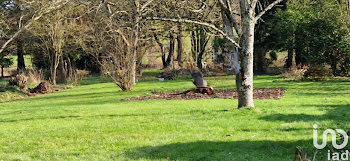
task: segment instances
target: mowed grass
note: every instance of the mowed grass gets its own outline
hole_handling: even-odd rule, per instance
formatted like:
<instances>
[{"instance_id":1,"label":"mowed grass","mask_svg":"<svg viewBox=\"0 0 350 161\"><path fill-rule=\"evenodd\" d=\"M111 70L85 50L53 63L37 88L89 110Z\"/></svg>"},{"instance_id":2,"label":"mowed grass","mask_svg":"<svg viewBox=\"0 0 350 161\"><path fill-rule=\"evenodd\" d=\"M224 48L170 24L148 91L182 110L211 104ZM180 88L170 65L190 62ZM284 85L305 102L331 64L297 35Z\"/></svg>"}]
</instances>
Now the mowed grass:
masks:
<instances>
[{"instance_id":1,"label":"mowed grass","mask_svg":"<svg viewBox=\"0 0 350 161\"><path fill-rule=\"evenodd\" d=\"M82 86L52 94L38 96L17 101L0 104L0 160L190 160L281 161L293 161L295 147L300 146L312 157L314 150L312 142L312 127L315 123L322 129L332 128L349 129L350 117L350 81L296 82L283 81L279 76L257 76L255 80L255 87L260 88L282 87L286 88L285 96L279 100L255 100L257 109L237 109L237 100L210 99L204 100L157 100L126 102L120 99L148 94L155 90L182 90L192 88L191 79L183 79L160 82L153 78L139 81L132 92L122 92L112 83L99 83L98 78L91 78L84 81ZM209 83L215 88L235 88L233 76L207 78ZM327 150L318 152L317 160L324 160L327 155Z\"/></svg>"}]
</instances>

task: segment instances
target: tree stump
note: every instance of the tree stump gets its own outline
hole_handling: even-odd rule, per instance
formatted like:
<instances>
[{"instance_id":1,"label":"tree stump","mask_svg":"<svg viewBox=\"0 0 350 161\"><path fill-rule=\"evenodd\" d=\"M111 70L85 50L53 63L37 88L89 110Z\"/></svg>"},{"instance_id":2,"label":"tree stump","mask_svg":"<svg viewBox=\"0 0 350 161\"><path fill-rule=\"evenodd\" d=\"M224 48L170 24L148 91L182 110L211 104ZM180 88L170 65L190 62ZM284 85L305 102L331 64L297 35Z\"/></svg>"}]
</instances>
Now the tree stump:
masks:
<instances>
[{"instance_id":1,"label":"tree stump","mask_svg":"<svg viewBox=\"0 0 350 161\"><path fill-rule=\"evenodd\" d=\"M175 95L179 95L184 94L186 95L189 94L193 94L198 93L203 94L214 95L215 93L212 87L211 87L207 85L207 81L204 78L202 72L198 71L195 71L191 74L194 81L193 82L193 84L197 87L194 89L188 90L184 92Z\"/></svg>"}]
</instances>

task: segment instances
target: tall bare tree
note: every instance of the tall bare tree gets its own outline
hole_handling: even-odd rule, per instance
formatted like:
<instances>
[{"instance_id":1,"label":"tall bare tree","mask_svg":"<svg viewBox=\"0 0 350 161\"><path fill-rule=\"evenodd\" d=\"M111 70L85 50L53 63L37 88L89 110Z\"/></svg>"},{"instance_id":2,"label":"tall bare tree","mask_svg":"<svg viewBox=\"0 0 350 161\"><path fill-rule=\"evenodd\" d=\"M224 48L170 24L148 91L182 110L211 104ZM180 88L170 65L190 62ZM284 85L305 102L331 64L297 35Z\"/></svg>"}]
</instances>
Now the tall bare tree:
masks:
<instances>
[{"instance_id":1,"label":"tall bare tree","mask_svg":"<svg viewBox=\"0 0 350 161\"><path fill-rule=\"evenodd\" d=\"M180 18L176 17L153 17L149 19L155 20L168 21L179 23L189 23L207 27L220 34L232 43L232 48L230 49L233 56L236 76L236 86L238 93L238 107L254 107L253 94L253 63L254 41L254 31L256 22L268 11L283 0L276 0L258 13L256 13L256 8L259 0L218 0L214 2L218 3L220 7L218 11L221 13L221 25L223 25L223 29L209 21L200 19L190 19L183 17ZM206 0L198 0L202 5L197 9L193 9L193 12L202 12L206 9L208 5ZM210 6L208 10L211 10Z\"/></svg>"},{"instance_id":2,"label":"tall bare tree","mask_svg":"<svg viewBox=\"0 0 350 161\"><path fill-rule=\"evenodd\" d=\"M103 0L101 1L96 1L93 3L91 8L96 8L90 15L95 18L92 21L96 24L92 28L92 37L85 45L87 49L91 49L90 51L94 56L96 60L100 65L103 72L110 76L116 84L124 91L130 91L136 83L136 64L139 59L144 53L142 48L145 47L144 42L149 40L144 32L142 32L146 25L142 21L143 16L147 11L147 7L153 0L146 1L134 0L128 0L124 1L116 0Z\"/></svg>"}]
</instances>

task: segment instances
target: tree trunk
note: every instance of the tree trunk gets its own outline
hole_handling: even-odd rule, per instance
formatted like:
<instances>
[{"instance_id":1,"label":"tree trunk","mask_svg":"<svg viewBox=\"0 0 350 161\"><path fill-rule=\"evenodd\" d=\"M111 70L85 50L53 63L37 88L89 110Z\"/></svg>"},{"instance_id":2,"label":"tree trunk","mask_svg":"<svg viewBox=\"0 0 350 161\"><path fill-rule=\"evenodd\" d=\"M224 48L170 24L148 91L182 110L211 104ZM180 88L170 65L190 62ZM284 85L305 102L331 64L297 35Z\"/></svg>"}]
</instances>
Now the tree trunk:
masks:
<instances>
[{"instance_id":1,"label":"tree trunk","mask_svg":"<svg viewBox=\"0 0 350 161\"><path fill-rule=\"evenodd\" d=\"M59 70L58 77L59 83L65 83L67 80L67 71L65 67L65 64L63 60L63 56L61 57L60 57L58 66Z\"/></svg>"},{"instance_id":2,"label":"tree trunk","mask_svg":"<svg viewBox=\"0 0 350 161\"><path fill-rule=\"evenodd\" d=\"M294 49L288 49L288 54L284 68L285 67L286 68L290 68L293 64L294 53Z\"/></svg>"},{"instance_id":3,"label":"tree trunk","mask_svg":"<svg viewBox=\"0 0 350 161\"><path fill-rule=\"evenodd\" d=\"M302 47L303 47L305 42L304 41L305 36L304 34L299 32L295 32L294 37L295 38L294 41L295 47L294 45L295 49L295 65L301 65L305 64L306 61L305 60L302 55L304 54L303 51ZM298 31L303 31L299 28L295 29Z\"/></svg>"},{"instance_id":4,"label":"tree trunk","mask_svg":"<svg viewBox=\"0 0 350 161\"><path fill-rule=\"evenodd\" d=\"M140 0L135 0L136 13L135 16L135 26L133 27L134 33L134 38L132 50L132 60L131 58L132 63L130 71L131 73L131 85L130 89L127 89L128 91L131 90L132 86L136 85L136 60L138 53L137 51L139 39L139 33L141 28L140 25L141 16L140 18L141 12L141 7Z\"/></svg>"},{"instance_id":5,"label":"tree trunk","mask_svg":"<svg viewBox=\"0 0 350 161\"><path fill-rule=\"evenodd\" d=\"M331 53L329 57L330 63L330 64L332 71L333 76L338 77L336 76L340 76L339 75L337 68L337 64L338 60L334 53L332 53L332 55Z\"/></svg>"},{"instance_id":6,"label":"tree trunk","mask_svg":"<svg viewBox=\"0 0 350 161\"><path fill-rule=\"evenodd\" d=\"M143 56L139 56L137 59L136 64L136 73L138 76L142 76L142 70L143 66L142 62Z\"/></svg>"},{"instance_id":7,"label":"tree trunk","mask_svg":"<svg viewBox=\"0 0 350 161\"><path fill-rule=\"evenodd\" d=\"M245 12L241 12L244 19L242 20L243 24L242 29L241 48L241 52L235 51L233 47L230 48L232 54L234 66L234 70L236 74L236 85L238 96L238 108L247 107L255 107L253 99L253 67L254 37L254 30L255 26L253 10L248 10ZM222 13L223 20L226 33L228 34L230 38L235 39L233 32L233 26L226 14ZM239 65L238 56L240 57L240 63ZM245 4L241 4L241 6L245 6ZM243 3L245 2L240 2Z\"/></svg>"},{"instance_id":8,"label":"tree trunk","mask_svg":"<svg viewBox=\"0 0 350 161\"><path fill-rule=\"evenodd\" d=\"M194 62L197 62L197 40L196 31L192 31L191 36L191 47L192 57Z\"/></svg>"},{"instance_id":9,"label":"tree trunk","mask_svg":"<svg viewBox=\"0 0 350 161\"><path fill-rule=\"evenodd\" d=\"M59 57L57 53L55 53L51 59L52 59L50 65L51 78L49 79L51 79L51 83L54 85L56 85L57 75L57 70L59 62L60 57Z\"/></svg>"},{"instance_id":10,"label":"tree trunk","mask_svg":"<svg viewBox=\"0 0 350 161\"><path fill-rule=\"evenodd\" d=\"M70 59L71 58L67 57L67 74L69 78L73 78L74 75L73 70L72 64Z\"/></svg>"},{"instance_id":11,"label":"tree trunk","mask_svg":"<svg viewBox=\"0 0 350 161\"><path fill-rule=\"evenodd\" d=\"M261 74L267 73L266 72L266 64L267 64L266 60L265 56L266 58L267 49L266 49L263 47L262 47L255 50L254 55L255 55L254 59L255 57L255 64L254 62L255 67L254 68L256 73Z\"/></svg>"},{"instance_id":12,"label":"tree trunk","mask_svg":"<svg viewBox=\"0 0 350 161\"><path fill-rule=\"evenodd\" d=\"M197 62L197 69L198 67L201 71L203 68L203 61L202 63L203 58L202 58L204 54L204 52L200 52L198 55Z\"/></svg>"},{"instance_id":13,"label":"tree trunk","mask_svg":"<svg viewBox=\"0 0 350 161\"><path fill-rule=\"evenodd\" d=\"M1 66L1 77L4 77L4 68L5 67Z\"/></svg>"},{"instance_id":14,"label":"tree trunk","mask_svg":"<svg viewBox=\"0 0 350 161\"><path fill-rule=\"evenodd\" d=\"M17 42L16 46L17 44L17 69L18 73L20 71L26 70L24 58L23 44L22 40L18 39Z\"/></svg>"},{"instance_id":15,"label":"tree trunk","mask_svg":"<svg viewBox=\"0 0 350 161\"><path fill-rule=\"evenodd\" d=\"M177 48L178 46L177 51L177 59L179 67L181 68L183 67L182 58L183 47L181 46L183 45L182 42L182 29L180 24L178 27L179 32L178 30L177 41L177 46L178 44Z\"/></svg>"},{"instance_id":16,"label":"tree trunk","mask_svg":"<svg viewBox=\"0 0 350 161\"><path fill-rule=\"evenodd\" d=\"M169 66L171 64L173 55L174 55L175 45L175 38L171 33L170 37L169 52L168 56L166 60L166 64L165 68Z\"/></svg>"},{"instance_id":17,"label":"tree trunk","mask_svg":"<svg viewBox=\"0 0 350 161\"><path fill-rule=\"evenodd\" d=\"M161 43L157 35L155 33L154 36L155 40L158 45L160 49L162 61L163 68L165 68L166 64L166 56L163 44Z\"/></svg>"},{"instance_id":18,"label":"tree trunk","mask_svg":"<svg viewBox=\"0 0 350 161\"><path fill-rule=\"evenodd\" d=\"M129 79L131 79L131 83L132 85L136 85L136 62L135 59L132 63L132 65L130 71L131 78Z\"/></svg>"},{"instance_id":19,"label":"tree trunk","mask_svg":"<svg viewBox=\"0 0 350 161\"><path fill-rule=\"evenodd\" d=\"M241 51L240 55L241 65L241 69L240 73L236 75L236 85L238 93L238 108L247 107L255 107L253 99L253 63L254 41L254 30L255 26L253 13L255 13L251 10L250 10L243 14L247 14L248 15L243 15L243 28L241 44Z\"/></svg>"},{"instance_id":20,"label":"tree trunk","mask_svg":"<svg viewBox=\"0 0 350 161\"><path fill-rule=\"evenodd\" d=\"M56 85L56 79L57 71L54 67L52 68L51 69L51 77L50 80L51 78L51 83L54 85Z\"/></svg>"}]
</instances>

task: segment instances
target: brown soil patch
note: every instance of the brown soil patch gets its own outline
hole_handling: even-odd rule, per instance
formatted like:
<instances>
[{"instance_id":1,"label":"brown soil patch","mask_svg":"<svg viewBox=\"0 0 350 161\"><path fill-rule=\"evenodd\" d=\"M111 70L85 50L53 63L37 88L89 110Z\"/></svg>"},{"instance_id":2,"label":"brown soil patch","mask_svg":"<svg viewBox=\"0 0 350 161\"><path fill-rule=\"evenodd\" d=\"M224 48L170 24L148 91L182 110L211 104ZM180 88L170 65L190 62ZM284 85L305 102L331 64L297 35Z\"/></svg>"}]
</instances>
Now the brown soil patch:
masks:
<instances>
[{"instance_id":1,"label":"brown soil patch","mask_svg":"<svg viewBox=\"0 0 350 161\"><path fill-rule=\"evenodd\" d=\"M47 82L43 82L41 83L37 86L35 88L31 89L28 90L28 95L44 94L52 93L58 91L65 89L63 88L59 88L55 87L49 83Z\"/></svg>"},{"instance_id":2,"label":"brown soil patch","mask_svg":"<svg viewBox=\"0 0 350 161\"><path fill-rule=\"evenodd\" d=\"M124 98L125 101L146 100L182 100L203 99L219 98L224 99L236 99L237 97L237 93L235 89L216 89L214 95L211 95L196 93L180 94L184 92L185 91L170 91L156 92L152 92L152 96L145 96L133 97L125 99ZM285 89L283 88L262 88L258 89L254 89L254 98L257 99L280 99L284 94Z\"/></svg>"}]
</instances>

